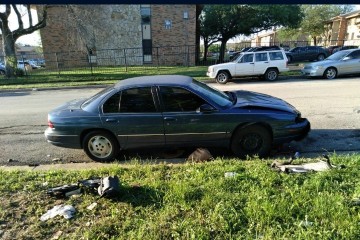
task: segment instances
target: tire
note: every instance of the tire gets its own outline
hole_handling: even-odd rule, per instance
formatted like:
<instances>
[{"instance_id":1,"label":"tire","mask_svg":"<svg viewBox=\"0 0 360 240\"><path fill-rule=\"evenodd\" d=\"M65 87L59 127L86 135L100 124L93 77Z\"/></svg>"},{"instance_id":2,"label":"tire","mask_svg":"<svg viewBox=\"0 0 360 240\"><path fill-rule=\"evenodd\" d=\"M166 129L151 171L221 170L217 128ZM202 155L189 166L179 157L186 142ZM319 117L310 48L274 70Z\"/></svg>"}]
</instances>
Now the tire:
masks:
<instances>
[{"instance_id":1,"label":"tire","mask_svg":"<svg viewBox=\"0 0 360 240\"><path fill-rule=\"evenodd\" d=\"M270 81L275 81L278 77L278 71L275 69L269 69L265 72L264 76L265 80Z\"/></svg>"},{"instance_id":2,"label":"tire","mask_svg":"<svg viewBox=\"0 0 360 240\"><path fill-rule=\"evenodd\" d=\"M83 148L88 157L95 161L100 162L107 162L112 161L118 156L120 151L118 143L114 136L104 131L99 130L97 131L93 131L89 133L84 137L83 142Z\"/></svg>"},{"instance_id":3,"label":"tire","mask_svg":"<svg viewBox=\"0 0 360 240\"><path fill-rule=\"evenodd\" d=\"M220 84L226 84L230 79L229 73L228 73L225 71L220 71L217 76L216 78L216 82Z\"/></svg>"},{"instance_id":4,"label":"tire","mask_svg":"<svg viewBox=\"0 0 360 240\"><path fill-rule=\"evenodd\" d=\"M238 157L244 159L248 156L251 157L257 156L261 158L267 157L269 155L272 145L272 138L271 134L268 129L263 126L259 125L252 125L247 127L238 129L234 134L232 140L231 145L231 149L234 154Z\"/></svg>"},{"instance_id":5,"label":"tire","mask_svg":"<svg viewBox=\"0 0 360 240\"><path fill-rule=\"evenodd\" d=\"M333 79L337 77L337 70L335 68L331 67L329 68L327 68L324 72L323 77L327 79Z\"/></svg>"},{"instance_id":6,"label":"tire","mask_svg":"<svg viewBox=\"0 0 360 240\"><path fill-rule=\"evenodd\" d=\"M321 61L325 59L325 55L323 54L319 54L317 57L317 61Z\"/></svg>"}]
</instances>

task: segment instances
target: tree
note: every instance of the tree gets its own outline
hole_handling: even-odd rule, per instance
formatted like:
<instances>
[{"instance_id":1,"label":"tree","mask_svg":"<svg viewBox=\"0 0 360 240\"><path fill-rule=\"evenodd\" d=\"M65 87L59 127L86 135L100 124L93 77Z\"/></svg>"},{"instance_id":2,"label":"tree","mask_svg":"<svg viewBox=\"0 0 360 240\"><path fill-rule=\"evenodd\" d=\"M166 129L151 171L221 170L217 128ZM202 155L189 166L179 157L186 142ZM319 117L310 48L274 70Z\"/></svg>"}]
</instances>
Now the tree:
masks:
<instances>
[{"instance_id":1,"label":"tree","mask_svg":"<svg viewBox=\"0 0 360 240\"><path fill-rule=\"evenodd\" d=\"M300 25L302 32L310 35L310 37L313 41L313 45L317 45L318 38L326 32L325 22L333 17L352 11L354 8L350 5L302 5L301 9L304 15L304 17Z\"/></svg>"},{"instance_id":2,"label":"tree","mask_svg":"<svg viewBox=\"0 0 360 240\"><path fill-rule=\"evenodd\" d=\"M30 4L24 5L7 4L1 6L0 19L0 26L2 37L3 51L5 55L5 59L6 77L15 77L15 68L17 68L17 60L15 48L15 44L17 39L22 36L33 33L33 32L46 26L47 10L47 6L45 5L42 12L41 17L38 22L34 26L33 17L31 12L31 8ZM16 15L18 26L17 30L11 30L9 24L9 17L12 11L14 11ZM23 17L27 15L28 27L24 27Z\"/></svg>"},{"instance_id":3,"label":"tree","mask_svg":"<svg viewBox=\"0 0 360 240\"><path fill-rule=\"evenodd\" d=\"M226 45L227 41L239 35L248 35L280 26L287 26L296 27L301 22L302 16L299 5L273 5L210 5L205 7L204 10L203 25L209 28L207 37L216 36L216 41L221 41L220 54L219 62L223 62Z\"/></svg>"}]
</instances>

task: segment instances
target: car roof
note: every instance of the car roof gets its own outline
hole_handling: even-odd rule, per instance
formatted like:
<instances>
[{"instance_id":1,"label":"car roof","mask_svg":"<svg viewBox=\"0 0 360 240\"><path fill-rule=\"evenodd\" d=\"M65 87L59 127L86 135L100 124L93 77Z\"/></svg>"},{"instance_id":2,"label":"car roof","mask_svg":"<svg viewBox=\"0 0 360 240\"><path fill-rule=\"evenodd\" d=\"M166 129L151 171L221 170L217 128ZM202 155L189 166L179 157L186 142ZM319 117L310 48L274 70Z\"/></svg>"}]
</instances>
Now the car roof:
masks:
<instances>
[{"instance_id":1,"label":"car roof","mask_svg":"<svg viewBox=\"0 0 360 240\"><path fill-rule=\"evenodd\" d=\"M157 84L183 85L189 85L193 80L194 79L188 76L176 75L155 75L151 76L144 76L131 78L119 81L119 82L114 85L114 88L118 89L120 88L134 86L144 85L155 84L159 85Z\"/></svg>"}]
</instances>

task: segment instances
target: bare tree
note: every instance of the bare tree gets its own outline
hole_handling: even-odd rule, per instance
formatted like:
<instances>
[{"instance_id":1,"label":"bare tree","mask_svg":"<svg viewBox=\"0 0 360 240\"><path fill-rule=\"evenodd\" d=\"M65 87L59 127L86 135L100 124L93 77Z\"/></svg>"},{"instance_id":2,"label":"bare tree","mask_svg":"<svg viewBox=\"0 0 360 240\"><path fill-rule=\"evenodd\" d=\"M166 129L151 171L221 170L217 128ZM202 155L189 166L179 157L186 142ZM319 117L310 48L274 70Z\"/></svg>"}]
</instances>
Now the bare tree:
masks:
<instances>
[{"instance_id":1,"label":"bare tree","mask_svg":"<svg viewBox=\"0 0 360 240\"><path fill-rule=\"evenodd\" d=\"M6 4L1 6L0 15L0 26L2 37L3 51L5 55L5 59L6 77L15 77L15 68L17 68L17 60L15 48L15 44L17 39L22 36L33 33L33 32L46 26L47 10L46 4L43 8L41 16L38 22L34 24L32 15L31 11L31 7L29 4L25 5ZM9 17L13 10L16 15L18 26L17 30L11 30L9 24ZM23 19L27 16L29 27L24 27ZM20 9L23 5L24 9Z\"/></svg>"}]
</instances>

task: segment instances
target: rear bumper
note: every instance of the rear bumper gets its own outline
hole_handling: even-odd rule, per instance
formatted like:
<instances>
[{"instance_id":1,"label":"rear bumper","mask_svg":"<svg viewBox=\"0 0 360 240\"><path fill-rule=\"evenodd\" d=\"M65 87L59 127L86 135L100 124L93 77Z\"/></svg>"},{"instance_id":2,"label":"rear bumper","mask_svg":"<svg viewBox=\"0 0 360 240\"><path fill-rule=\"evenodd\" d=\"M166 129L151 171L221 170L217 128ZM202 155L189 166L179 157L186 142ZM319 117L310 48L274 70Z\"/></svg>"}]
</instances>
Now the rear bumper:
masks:
<instances>
[{"instance_id":1,"label":"rear bumper","mask_svg":"<svg viewBox=\"0 0 360 240\"><path fill-rule=\"evenodd\" d=\"M67 148L79 149L83 149L82 148L80 141L80 137L77 135L70 135L58 133L52 129L51 128L47 128L44 133L46 141L56 146Z\"/></svg>"}]
</instances>

